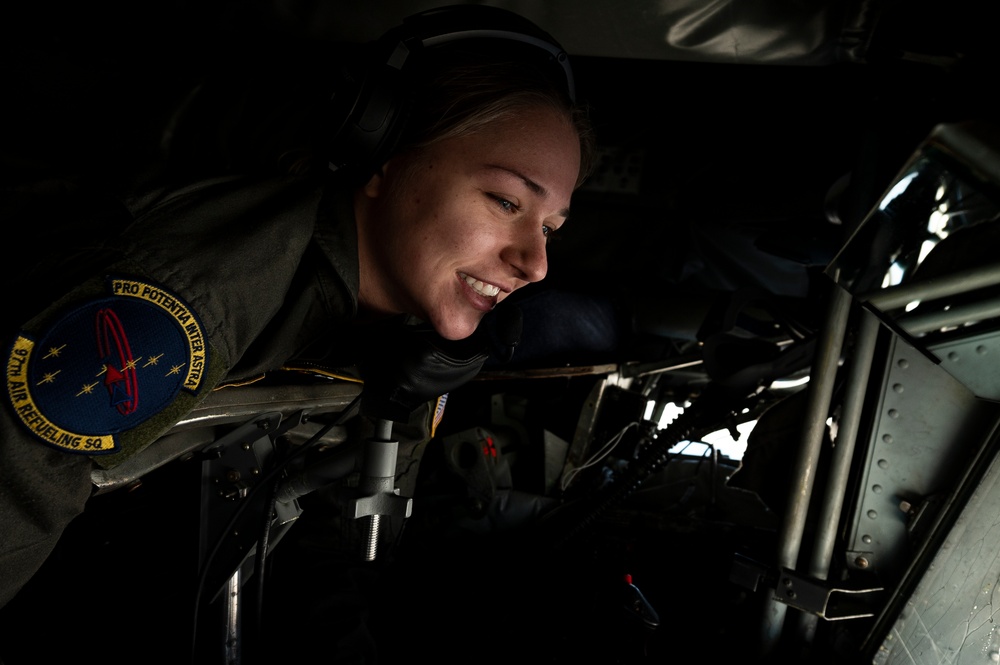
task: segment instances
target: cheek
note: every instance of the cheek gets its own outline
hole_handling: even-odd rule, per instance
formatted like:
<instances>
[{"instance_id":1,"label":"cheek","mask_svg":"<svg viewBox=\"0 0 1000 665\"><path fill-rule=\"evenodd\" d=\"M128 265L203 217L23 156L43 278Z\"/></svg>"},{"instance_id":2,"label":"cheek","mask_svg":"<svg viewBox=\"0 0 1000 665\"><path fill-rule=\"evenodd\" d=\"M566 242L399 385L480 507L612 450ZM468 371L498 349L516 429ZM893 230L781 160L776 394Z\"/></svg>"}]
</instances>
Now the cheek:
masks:
<instances>
[{"instance_id":1,"label":"cheek","mask_svg":"<svg viewBox=\"0 0 1000 665\"><path fill-rule=\"evenodd\" d=\"M430 240L437 243L441 250L465 261L493 252L502 242L501 234L503 230L498 220L492 218L474 201L458 201L452 206L436 211L427 229Z\"/></svg>"}]
</instances>

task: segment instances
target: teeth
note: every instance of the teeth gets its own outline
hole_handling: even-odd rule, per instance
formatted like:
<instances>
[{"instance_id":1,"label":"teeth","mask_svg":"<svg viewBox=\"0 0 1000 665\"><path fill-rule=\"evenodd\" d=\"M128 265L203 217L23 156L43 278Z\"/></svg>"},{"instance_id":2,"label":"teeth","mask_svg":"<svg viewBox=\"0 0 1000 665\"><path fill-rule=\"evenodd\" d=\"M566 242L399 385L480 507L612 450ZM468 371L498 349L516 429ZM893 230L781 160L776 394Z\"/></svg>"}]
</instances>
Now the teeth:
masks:
<instances>
[{"instance_id":1,"label":"teeth","mask_svg":"<svg viewBox=\"0 0 1000 665\"><path fill-rule=\"evenodd\" d=\"M467 275L462 274L464 280L479 294L485 297L494 297L500 292L500 288L489 284L485 284L481 281Z\"/></svg>"}]
</instances>

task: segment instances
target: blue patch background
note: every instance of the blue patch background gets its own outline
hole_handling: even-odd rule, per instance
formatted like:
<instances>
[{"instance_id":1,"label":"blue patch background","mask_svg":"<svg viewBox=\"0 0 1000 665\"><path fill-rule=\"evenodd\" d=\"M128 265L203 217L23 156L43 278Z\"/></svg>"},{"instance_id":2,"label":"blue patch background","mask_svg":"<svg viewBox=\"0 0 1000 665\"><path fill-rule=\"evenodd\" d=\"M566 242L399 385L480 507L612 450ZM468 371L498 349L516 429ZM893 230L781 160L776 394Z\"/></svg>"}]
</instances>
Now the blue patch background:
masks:
<instances>
[{"instance_id":1,"label":"blue patch background","mask_svg":"<svg viewBox=\"0 0 1000 665\"><path fill-rule=\"evenodd\" d=\"M32 396L41 413L58 426L74 433L89 435L115 434L137 426L169 405L180 390L187 371L189 360L186 338L178 322L160 307L135 298L110 297L88 303L65 316L37 342L28 371ZM134 413L123 415L117 411L104 384L103 366L96 335L96 313L103 308L111 308L119 318L136 365L138 407ZM45 358L50 348L63 347L58 356ZM53 382L40 383L46 375L57 372ZM96 383L89 394L80 394L82 387ZM147 364L154 356L160 356L154 365ZM179 365L180 371L171 375L170 369Z\"/></svg>"}]
</instances>

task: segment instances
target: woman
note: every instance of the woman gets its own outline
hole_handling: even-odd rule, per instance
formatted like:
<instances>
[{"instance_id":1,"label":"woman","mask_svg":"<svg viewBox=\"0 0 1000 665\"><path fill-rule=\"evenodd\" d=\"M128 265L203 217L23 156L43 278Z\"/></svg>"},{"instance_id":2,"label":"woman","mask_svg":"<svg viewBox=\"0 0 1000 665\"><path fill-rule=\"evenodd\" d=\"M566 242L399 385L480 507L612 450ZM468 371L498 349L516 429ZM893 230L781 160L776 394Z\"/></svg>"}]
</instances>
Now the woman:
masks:
<instances>
[{"instance_id":1,"label":"woman","mask_svg":"<svg viewBox=\"0 0 1000 665\"><path fill-rule=\"evenodd\" d=\"M253 379L284 366L339 367L357 362L357 345L370 324L401 315L428 323L444 341L471 337L484 316L516 290L546 276L545 239L567 221L571 195L589 169L591 137L584 115L573 105L567 84L530 59L501 55L518 49L462 43L428 54L406 85L414 98L398 140L373 171L308 169L308 160L294 159L290 174L222 174L187 186L148 188L121 201L128 216L62 219L62 246L57 231L34 264L8 279L8 291L15 295L13 327L3 332L8 345L8 408L3 409L0 452L0 606L7 604L46 560L67 524L82 512L92 490L91 469L115 466L152 443L216 387ZM284 144L281 164L298 152Z\"/></svg>"}]
</instances>

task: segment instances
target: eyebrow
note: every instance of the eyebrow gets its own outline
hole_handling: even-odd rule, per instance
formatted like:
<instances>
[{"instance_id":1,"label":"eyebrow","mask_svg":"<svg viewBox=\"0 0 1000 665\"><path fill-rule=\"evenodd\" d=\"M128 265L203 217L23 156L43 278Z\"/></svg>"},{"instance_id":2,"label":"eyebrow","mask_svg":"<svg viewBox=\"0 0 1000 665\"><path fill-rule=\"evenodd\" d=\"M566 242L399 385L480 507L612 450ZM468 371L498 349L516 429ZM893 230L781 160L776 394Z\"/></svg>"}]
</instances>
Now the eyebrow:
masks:
<instances>
[{"instance_id":1,"label":"eyebrow","mask_svg":"<svg viewBox=\"0 0 1000 665\"><path fill-rule=\"evenodd\" d=\"M548 190L516 169L504 166L492 164L488 164L487 168L504 171L518 178L533 192L539 196L545 198L548 194ZM557 212L557 214L565 218L569 218L570 212L569 206Z\"/></svg>"}]
</instances>

